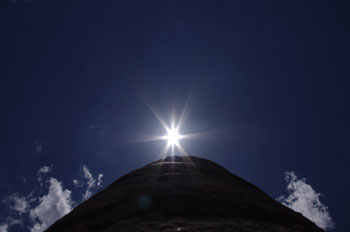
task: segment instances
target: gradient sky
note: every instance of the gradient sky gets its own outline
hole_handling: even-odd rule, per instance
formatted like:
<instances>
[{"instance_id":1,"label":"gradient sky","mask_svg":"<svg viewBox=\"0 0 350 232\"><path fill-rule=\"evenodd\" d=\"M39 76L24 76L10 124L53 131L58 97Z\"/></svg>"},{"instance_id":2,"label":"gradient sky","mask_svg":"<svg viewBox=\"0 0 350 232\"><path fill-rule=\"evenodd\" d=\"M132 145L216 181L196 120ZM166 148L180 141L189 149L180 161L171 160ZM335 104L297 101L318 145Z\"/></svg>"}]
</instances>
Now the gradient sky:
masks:
<instances>
[{"instance_id":1,"label":"gradient sky","mask_svg":"<svg viewBox=\"0 0 350 232\"><path fill-rule=\"evenodd\" d=\"M150 135L164 135L164 130L147 105L145 100L158 107L167 120L173 111L178 116L189 98L189 115L182 132L209 133L205 138L180 142L189 154L213 160L232 172L250 181L274 198L286 194L285 171L293 171L317 192L322 194L321 201L327 207L336 224L334 231L350 231L346 210L350 208L348 167L350 163L349 152L349 75L350 7L346 1L143 1L82 0L0 0L0 17L1 66L0 73L1 130L0 163L0 224L18 216L11 208L11 196L30 196L37 199L48 193L48 179L39 181L38 170L44 166L52 167L49 175L61 182L64 189L72 191L72 200L78 204L89 185L83 170L86 166L96 181L99 173L103 174L102 189L117 178L158 158L165 141L135 143L129 142ZM27 231L33 222L26 215L29 211L19 216L24 224L11 226L9 231ZM81 187L74 186L73 179L86 183ZM101 189L96 183L90 190L95 192Z\"/></svg>"}]
</instances>

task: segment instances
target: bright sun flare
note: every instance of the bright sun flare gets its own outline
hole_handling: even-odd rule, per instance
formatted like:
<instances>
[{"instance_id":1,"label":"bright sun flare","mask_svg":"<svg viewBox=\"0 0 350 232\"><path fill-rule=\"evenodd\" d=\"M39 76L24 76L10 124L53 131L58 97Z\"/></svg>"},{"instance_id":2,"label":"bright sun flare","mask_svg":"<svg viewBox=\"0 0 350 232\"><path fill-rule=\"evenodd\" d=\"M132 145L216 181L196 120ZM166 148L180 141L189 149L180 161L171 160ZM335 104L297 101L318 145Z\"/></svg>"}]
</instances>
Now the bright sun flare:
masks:
<instances>
[{"instance_id":1,"label":"bright sun flare","mask_svg":"<svg viewBox=\"0 0 350 232\"><path fill-rule=\"evenodd\" d=\"M165 138L168 142L168 144L174 146L172 145L177 145L179 140L180 138L181 140L181 136L178 132L178 129L174 128L170 128L172 129L167 130L167 136L166 134Z\"/></svg>"},{"instance_id":2,"label":"bright sun flare","mask_svg":"<svg viewBox=\"0 0 350 232\"><path fill-rule=\"evenodd\" d=\"M204 133L181 134L180 131L183 127L188 116L188 112L191 98L189 98L186 103L184 108L178 119L176 117L174 113L173 113L169 124L163 116L154 105L153 105L145 99L144 99L149 108L153 113L163 127L166 133L165 135L157 136L150 136L138 141L143 142L162 140L166 140L168 142L161 151L160 154L166 156L170 153L171 156L174 156L176 154L181 154L185 156L189 156L185 150L180 143L180 140L193 139L197 139L203 137Z\"/></svg>"}]
</instances>

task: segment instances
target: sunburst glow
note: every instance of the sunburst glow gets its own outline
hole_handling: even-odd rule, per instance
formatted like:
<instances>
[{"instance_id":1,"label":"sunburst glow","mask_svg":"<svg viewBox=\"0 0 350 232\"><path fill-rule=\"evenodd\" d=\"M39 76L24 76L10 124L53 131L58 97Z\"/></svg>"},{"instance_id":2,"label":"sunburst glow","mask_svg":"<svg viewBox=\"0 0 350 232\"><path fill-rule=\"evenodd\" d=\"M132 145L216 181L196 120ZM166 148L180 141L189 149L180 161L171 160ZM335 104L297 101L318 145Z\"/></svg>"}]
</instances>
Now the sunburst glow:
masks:
<instances>
[{"instance_id":1,"label":"sunburst glow","mask_svg":"<svg viewBox=\"0 0 350 232\"><path fill-rule=\"evenodd\" d=\"M165 126L164 129L165 129L167 133L164 137L163 135L162 138L163 140L167 140L167 143L162 152L163 155L167 155L170 152L171 155L174 155L176 149L181 153L184 155L188 155L187 154L181 146L179 142L180 139L184 139L187 138L186 135L183 135L179 133L179 128L174 126L168 127L169 126Z\"/></svg>"},{"instance_id":2,"label":"sunburst glow","mask_svg":"<svg viewBox=\"0 0 350 232\"><path fill-rule=\"evenodd\" d=\"M144 96L143 98L148 106L149 108L158 120L164 129L165 135L159 136L155 135L151 135L132 141L137 142L146 142L162 140L166 140L167 142L164 147L160 153L160 155L165 156L169 155L174 156L176 152L185 156L189 156L185 150L180 143L180 140L195 139L201 139L210 134L206 133L198 133L184 134L180 133L182 129L189 114L190 107L191 103L191 95L185 105L181 113L177 119L176 114L173 112L170 122L164 118L162 114L157 107L149 102Z\"/></svg>"},{"instance_id":3,"label":"sunburst glow","mask_svg":"<svg viewBox=\"0 0 350 232\"><path fill-rule=\"evenodd\" d=\"M177 145L178 145L179 140L183 137L179 134L179 133L178 129L173 127L172 128L167 130L167 135L164 136L164 140L165 138L168 142L168 145L172 146Z\"/></svg>"}]
</instances>

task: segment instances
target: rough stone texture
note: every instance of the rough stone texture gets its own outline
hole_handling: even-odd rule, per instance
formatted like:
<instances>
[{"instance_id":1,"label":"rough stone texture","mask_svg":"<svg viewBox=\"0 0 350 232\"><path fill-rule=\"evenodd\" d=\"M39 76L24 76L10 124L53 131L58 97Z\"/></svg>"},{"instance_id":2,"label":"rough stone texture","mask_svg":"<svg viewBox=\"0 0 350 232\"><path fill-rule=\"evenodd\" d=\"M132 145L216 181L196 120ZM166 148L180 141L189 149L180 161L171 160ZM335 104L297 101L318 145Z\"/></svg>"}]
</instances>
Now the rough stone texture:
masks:
<instances>
[{"instance_id":1,"label":"rough stone texture","mask_svg":"<svg viewBox=\"0 0 350 232\"><path fill-rule=\"evenodd\" d=\"M154 232L161 231L202 231L206 232L225 231L248 232L252 231L287 232L296 231L319 232L324 231L306 218L272 199L262 191L250 183L228 171L215 163L208 160L195 157L181 157L175 156L151 163L120 178L105 189L77 207L70 213L51 226L47 231L67 232L74 231L84 232L97 231L109 232L116 231L150 231Z\"/></svg>"}]
</instances>

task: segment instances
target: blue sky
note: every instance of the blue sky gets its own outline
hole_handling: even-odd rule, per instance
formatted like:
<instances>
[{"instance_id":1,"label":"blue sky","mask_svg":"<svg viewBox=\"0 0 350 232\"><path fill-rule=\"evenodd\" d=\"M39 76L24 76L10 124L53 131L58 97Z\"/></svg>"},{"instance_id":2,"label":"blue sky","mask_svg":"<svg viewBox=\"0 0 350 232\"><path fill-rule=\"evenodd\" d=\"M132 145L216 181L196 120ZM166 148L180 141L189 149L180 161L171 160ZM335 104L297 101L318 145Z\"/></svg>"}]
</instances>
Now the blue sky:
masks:
<instances>
[{"instance_id":1,"label":"blue sky","mask_svg":"<svg viewBox=\"0 0 350 232\"><path fill-rule=\"evenodd\" d=\"M350 231L345 211L349 206L348 193L349 135L348 82L349 70L349 4L345 1L135 1L3 0L0 4L1 79L0 84L1 118L0 175L0 231L41 231L55 220L129 171L161 158L160 153L167 141L135 142L153 135L164 135L165 131L146 103L151 102L168 121L174 114L177 119L188 102L188 117L180 133L205 133L198 139L180 141L188 154L213 160L232 172L252 182L271 196L305 215L323 227L334 227L332 231ZM45 211L46 206L55 210Z\"/></svg>"}]
</instances>

